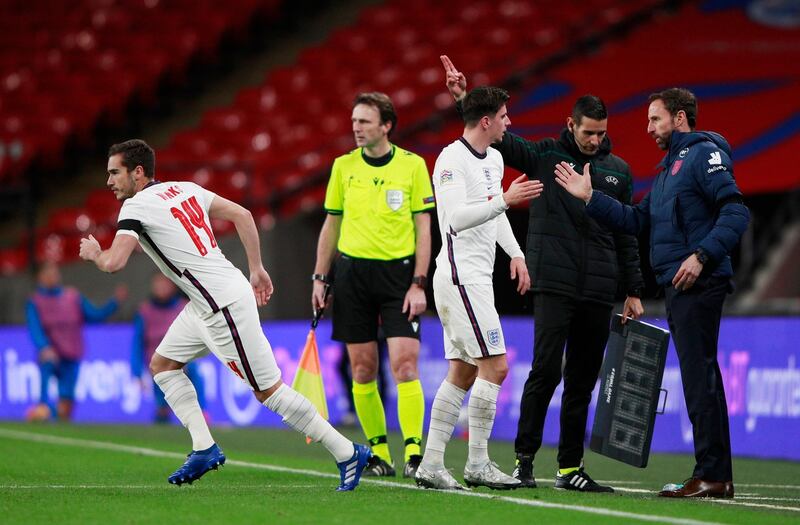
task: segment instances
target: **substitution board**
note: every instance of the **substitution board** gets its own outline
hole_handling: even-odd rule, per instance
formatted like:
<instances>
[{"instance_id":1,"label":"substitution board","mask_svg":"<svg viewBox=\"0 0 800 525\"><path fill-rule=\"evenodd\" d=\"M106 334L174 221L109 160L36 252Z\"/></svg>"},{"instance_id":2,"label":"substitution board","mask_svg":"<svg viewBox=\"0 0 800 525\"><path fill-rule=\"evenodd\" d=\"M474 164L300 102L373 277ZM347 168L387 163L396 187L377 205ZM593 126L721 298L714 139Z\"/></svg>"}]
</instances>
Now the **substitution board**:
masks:
<instances>
[{"instance_id":1,"label":"substitution board","mask_svg":"<svg viewBox=\"0 0 800 525\"><path fill-rule=\"evenodd\" d=\"M605 456L639 467L647 466L670 335L668 331L646 323L630 319L623 325L621 315L614 315L611 330L601 374L601 384L590 442L590 449Z\"/></svg>"}]
</instances>

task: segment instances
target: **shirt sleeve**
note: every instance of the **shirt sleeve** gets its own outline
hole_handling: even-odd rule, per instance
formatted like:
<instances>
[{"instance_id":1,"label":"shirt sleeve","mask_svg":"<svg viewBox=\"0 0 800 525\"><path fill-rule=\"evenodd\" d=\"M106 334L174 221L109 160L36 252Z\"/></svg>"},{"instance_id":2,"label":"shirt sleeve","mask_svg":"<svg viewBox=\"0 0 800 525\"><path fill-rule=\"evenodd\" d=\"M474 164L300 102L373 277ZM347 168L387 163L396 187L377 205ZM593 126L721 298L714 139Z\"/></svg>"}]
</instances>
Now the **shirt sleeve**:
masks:
<instances>
[{"instance_id":1,"label":"shirt sleeve","mask_svg":"<svg viewBox=\"0 0 800 525\"><path fill-rule=\"evenodd\" d=\"M37 349L39 351L48 346L50 346L50 342L44 330L36 307L32 301L28 301L26 308L26 320L29 332L34 345Z\"/></svg>"},{"instance_id":2,"label":"shirt sleeve","mask_svg":"<svg viewBox=\"0 0 800 525\"><path fill-rule=\"evenodd\" d=\"M194 184L197 188L197 192L203 196L203 206L207 216L212 202L217 195L217 194L199 185Z\"/></svg>"},{"instance_id":3,"label":"shirt sleeve","mask_svg":"<svg viewBox=\"0 0 800 525\"><path fill-rule=\"evenodd\" d=\"M340 216L343 212L344 202L344 195L342 185L340 162L338 158L334 163L331 172L331 176L328 184L324 203L324 207L327 213Z\"/></svg>"},{"instance_id":4,"label":"shirt sleeve","mask_svg":"<svg viewBox=\"0 0 800 525\"><path fill-rule=\"evenodd\" d=\"M463 170L456 163L441 157L437 162L435 175L438 179L436 186L436 198L439 206L444 212L446 224L456 232L460 232L484 223L496 217L505 211L508 207L501 196L487 201L475 204L467 204L465 175Z\"/></svg>"},{"instance_id":5,"label":"shirt sleeve","mask_svg":"<svg viewBox=\"0 0 800 525\"><path fill-rule=\"evenodd\" d=\"M517 241L505 212L498 217L497 226L497 243L510 258L525 257Z\"/></svg>"},{"instance_id":6,"label":"shirt sleeve","mask_svg":"<svg viewBox=\"0 0 800 525\"><path fill-rule=\"evenodd\" d=\"M420 156L412 177L411 204L411 213L417 213L429 210L435 208L435 201L430 177L424 159Z\"/></svg>"},{"instance_id":7,"label":"shirt sleeve","mask_svg":"<svg viewBox=\"0 0 800 525\"><path fill-rule=\"evenodd\" d=\"M729 156L724 151L709 149L703 155L697 169L700 188L709 202L717 209L712 228L701 241L699 246L707 255L712 263L716 264L726 256L730 254L746 230L750 220L749 210L741 201L741 192L736 185L733 173L733 164ZM711 157L708 161L704 159Z\"/></svg>"},{"instance_id":8,"label":"shirt sleeve","mask_svg":"<svg viewBox=\"0 0 800 525\"><path fill-rule=\"evenodd\" d=\"M117 235L122 234L133 236L134 238L138 239L143 230L143 224L145 219L145 215L140 204L132 199L127 199L123 204L119 213Z\"/></svg>"}]
</instances>

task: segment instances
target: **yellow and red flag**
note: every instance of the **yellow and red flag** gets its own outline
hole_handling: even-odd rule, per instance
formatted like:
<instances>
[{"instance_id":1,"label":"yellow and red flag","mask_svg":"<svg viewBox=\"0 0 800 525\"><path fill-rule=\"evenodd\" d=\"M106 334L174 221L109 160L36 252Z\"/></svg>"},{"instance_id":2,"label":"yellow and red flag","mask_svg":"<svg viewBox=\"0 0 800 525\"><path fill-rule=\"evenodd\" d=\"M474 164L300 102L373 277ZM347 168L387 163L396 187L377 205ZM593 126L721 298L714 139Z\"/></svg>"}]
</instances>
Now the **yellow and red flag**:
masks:
<instances>
[{"instance_id":1,"label":"yellow and red flag","mask_svg":"<svg viewBox=\"0 0 800 525\"><path fill-rule=\"evenodd\" d=\"M299 362L295 377L292 384L292 388L306 397L315 406L322 417L327 420L328 414L327 401L323 381L316 338L313 327L309 332L304 349Z\"/></svg>"},{"instance_id":2,"label":"yellow and red flag","mask_svg":"<svg viewBox=\"0 0 800 525\"><path fill-rule=\"evenodd\" d=\"M319 413L326 421L329 417L326 396L323 381L315 332L316 327L324 312L324 308L315 309L304 349L299 361L298 366L292 385L293 389L306 397L316 408ZM326 283L323 304L327 299L330 287ZM310 443L311 439L306 436L306 442Z\"/></svg>"}]
</instances>

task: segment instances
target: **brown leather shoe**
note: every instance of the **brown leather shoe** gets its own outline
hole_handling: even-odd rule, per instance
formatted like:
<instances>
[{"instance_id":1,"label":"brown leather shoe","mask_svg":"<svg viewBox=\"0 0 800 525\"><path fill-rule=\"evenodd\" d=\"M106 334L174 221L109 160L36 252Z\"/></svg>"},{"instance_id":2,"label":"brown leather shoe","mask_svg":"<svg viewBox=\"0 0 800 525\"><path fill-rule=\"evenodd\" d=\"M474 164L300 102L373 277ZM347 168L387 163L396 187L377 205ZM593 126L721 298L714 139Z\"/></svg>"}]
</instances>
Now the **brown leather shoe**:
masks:
<instances>
[{"instance_id":1,"label":"brown leather shoe","mask_svg":"<svg viewBox=\"0 0 800 525\"><path fill-rule=\"evenodd\" d=\"M659 497L679 498L702 497L725 498L734 498L734 486L732 481L723 482L719 481L708 481L697 478L689 478L680 489L670 490L663 490L658 493Z\"/></svg>"}]
</instances>

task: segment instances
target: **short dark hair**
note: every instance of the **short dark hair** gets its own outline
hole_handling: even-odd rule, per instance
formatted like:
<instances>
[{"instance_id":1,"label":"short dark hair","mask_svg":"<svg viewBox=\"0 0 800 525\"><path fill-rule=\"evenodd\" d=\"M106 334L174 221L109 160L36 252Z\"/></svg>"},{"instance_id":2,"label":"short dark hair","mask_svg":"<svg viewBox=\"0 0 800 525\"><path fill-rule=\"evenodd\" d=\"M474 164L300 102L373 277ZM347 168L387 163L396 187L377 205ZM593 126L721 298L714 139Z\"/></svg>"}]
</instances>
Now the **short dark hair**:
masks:
<instances>
[{"instance_id":1,"label":"short dark hair","mask_svg":"<svg viewBox=\"0 0 800 525\"><path fill-rule=\"evenodd\" d=\"M649 104L660 99L663 103L666 109L674 118L680 110L685 112L690 129L695 129L698 109L695 95L689 89L674 87L650 95L648 99Z\"/></svg>"},{"instance_id":2,"label":"short dark hair","mask_svg":"<svg viewBox=\"0 0 800 525\"><path fill-rule=\"evenodd\" d=\"M580 125L583 117L587 117L594 120L601 121L608 118L608 112L602 99L591 94L587 94L577 99L572 110L572 117L576 124Z\"/></svg>"},{"instance_id":3,"label":"short dark hair","mask_svg":"<svg viewBox=\"0 0 800 525\"><path fill-rule=\"evenodd\" d=\"M129 172L133 171L137 166L142 166L144 173L147 178L153 179L155 175L155 152L146 142L140 139L132 139L110 146L108 154L108 158L121 153L121 162Z\"/></svg>"},{"instance_id":4,"label":"short dark hair","mask_svg":"<svg viewBox=\"0 0 800 525\"><path fill-rule=\"evenodd\" d=\"M388 134L390 135L395 129L397 125L397 114L394 106L389 96L384 93L378 92L365 92L357 95L354 100L353 104L353 108L360 104L363 104L375 107L378 110L382 124L389 122L392 124Z\"/></svg>"},{"instance_id":5,"label":"short dark hair","mask_svg":"<svg viewBox=\"0 0 800 525\"><path fill-rule=\"evenodd\" d=\"M509 92L501 88L490 86L482 86L472 89L464 98L462 107L465 124L470 127L474 126L485 116L494 116L510 98Z\"/></svg>"}]
</instances>

